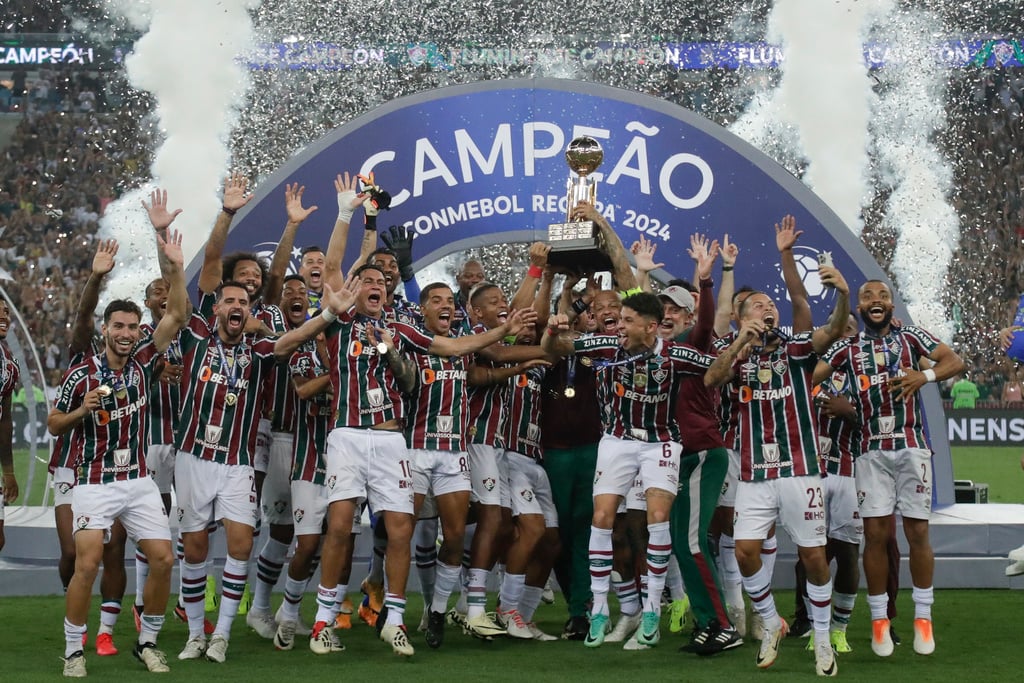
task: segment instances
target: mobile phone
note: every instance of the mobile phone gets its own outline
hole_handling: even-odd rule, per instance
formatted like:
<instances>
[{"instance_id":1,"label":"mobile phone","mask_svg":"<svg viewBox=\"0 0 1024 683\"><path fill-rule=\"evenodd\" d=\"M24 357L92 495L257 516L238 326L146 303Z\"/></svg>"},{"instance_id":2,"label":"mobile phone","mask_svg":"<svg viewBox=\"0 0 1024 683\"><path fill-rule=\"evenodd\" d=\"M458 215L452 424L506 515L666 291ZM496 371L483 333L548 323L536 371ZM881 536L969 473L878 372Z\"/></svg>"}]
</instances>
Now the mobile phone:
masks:
<instances>
[{"instance_id":1,"label":"mobile phone","mask_svg":"<svg viewBox=\"0 0 1024 683\"><path fill-rule=\"evenodd\" d=\"M818 252L817 258L819 265L822 266L834 267L831 252L828 251Z\"/></svg>"}]
</instances>

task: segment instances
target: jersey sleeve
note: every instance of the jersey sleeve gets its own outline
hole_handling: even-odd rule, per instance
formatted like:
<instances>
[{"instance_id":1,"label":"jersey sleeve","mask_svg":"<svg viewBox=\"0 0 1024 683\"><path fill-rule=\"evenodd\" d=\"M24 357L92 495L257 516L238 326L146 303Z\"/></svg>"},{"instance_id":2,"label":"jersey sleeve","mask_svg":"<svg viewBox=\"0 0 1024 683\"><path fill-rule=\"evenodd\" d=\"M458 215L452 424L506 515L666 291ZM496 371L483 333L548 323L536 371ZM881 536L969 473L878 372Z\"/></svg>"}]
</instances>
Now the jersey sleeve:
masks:
<instances>
[{"instance_id":1,"label":"jersey sleeve","mask_svg":"<svg viewBox=\"0 0 1024 683\"><path fill-rule=\"evenodd\" d=\"M573 345L574 352L578 355L588 356L607 357L614 354L619 345L617 338L609 335L584 335L574 340Z\"/></svg>"},{"instance_id":2,"label":"jersey sleeve","mask_svg":"<svg viewBox=\"0 0 1024 683\"><path fill-rule=\"evenodd\" d=\"M926 357L930 357L933 352L942 342L928 331L916 326L906 326L902 328L903 337L907 342L915 358Z\"/></svg>"},{"instance_id":3,"label":"jersey sleeve","mask_svg":"<svg viewBox=\"0 0 1024 683\"><path fill-rule=\"evenodd\" d=\"M830 347L822 359L834 369L842 369L846 362L853 343L851 339L839 340Z\"/></svg>"},{"instance_id":4,"label":"jersey sleeve","mask_svg":"<svg viewBox=\"0 0 1024 683\"><path fill-rule=\"evenodd\" d=\"M201 292L198 310L200 315L205 318L211 318L214 314L214 305L216 302L216 295L212 293Z\"/></svg>"},{"instance_id":5,"label":"jersey sleeve","mask_svg":"<svg viewBox=\"0 0 1024 683\"><path fill-rule=\"evenodd\" d=\"M178 337L183 354L195 347L202 341L210 336L211 330L207 320L200 313L193 313L190 317L185 327L182 328Z\"/></svg>"},{"instance_id":6,"label":"jersey sleeve","mask_svg":"<svg viewBox=\"0 0 1024 683\"><path fill-rule=\"evenodd\" d=\"M89 366L83 363L70 369L61 384L53 407L63 413L69 413L80 406L87 389Z\"/></svg>"},{"instance_id":7,"label":"jersey sleeve","mask_svg":"<svg viewBox=\"0 0 1024 683\"><path fill-rule=\"evenodd\" d=\"M396 338L401 340L402 350L410 350L405 348L407 345L412 350L423 353L429 353L429 348L433 341L434 335L422 332L411 326L404 323L397 322L389 324L389 327L392 333Z\"/></svg>"},{"instance_id":8,"label":"jersey sleeve","mask_svg":"<svg viewBox=\"0 0 1024 683\"><path fill-rule=\"evenodd\" d=\"M686 344L673 344L669 349L669 356L677 368L683 372L695 375L703 375L710 366L714 359L710 356L701 352L693 346Z\"/></svg>"}]
</instances>

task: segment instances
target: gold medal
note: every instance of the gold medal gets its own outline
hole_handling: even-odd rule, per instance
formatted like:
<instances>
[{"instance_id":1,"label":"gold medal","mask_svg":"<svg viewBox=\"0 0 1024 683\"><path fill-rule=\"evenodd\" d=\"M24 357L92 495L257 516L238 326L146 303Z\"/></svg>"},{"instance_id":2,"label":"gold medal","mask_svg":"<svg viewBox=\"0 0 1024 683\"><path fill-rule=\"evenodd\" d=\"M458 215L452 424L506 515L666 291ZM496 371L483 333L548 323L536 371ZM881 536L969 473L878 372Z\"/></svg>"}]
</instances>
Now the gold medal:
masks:
<instances>
[{"instance_id":1,"label":"gold medal","mask_svg":"<svg viewBox=\"0 0 1024 683\"><path fill-rule=\"evenodd\" d=\"M118 399L124 399L127 395L127 388L122 386L117 388L115 392L115 397Z\"/></svg>"},{"instance_id":2,"label":"gold medal","mask_svg":"<svg viewBox=\"0 0 1024 683\"><path fill-rule=\"evenodd\" d=\"M571 386L567 386L564 390L564 396L570 399L575 397L576 393L575 389Z\"/></svg>"},{"instance_id":3,"label":"gold medal","mask_svg":"<svg viewBox=\"0 0 1024 683\"><path fill-rule=\"evenodd\" d=\"M229 406L233 406L237 403L238 397L234 392L228 392L225 397L225 403Z\"/></svg>"},{"instance_id":4,"label":"gold medal","mask_svg":"<svg viewBox=\"0 0 1024 683\"><path fill-rule=\"evenodd\" d=\"M111 386L105 385L100 385L96 390L100 396L105 397L109 396L112 392Z\"/></svg>"}]
</instances>

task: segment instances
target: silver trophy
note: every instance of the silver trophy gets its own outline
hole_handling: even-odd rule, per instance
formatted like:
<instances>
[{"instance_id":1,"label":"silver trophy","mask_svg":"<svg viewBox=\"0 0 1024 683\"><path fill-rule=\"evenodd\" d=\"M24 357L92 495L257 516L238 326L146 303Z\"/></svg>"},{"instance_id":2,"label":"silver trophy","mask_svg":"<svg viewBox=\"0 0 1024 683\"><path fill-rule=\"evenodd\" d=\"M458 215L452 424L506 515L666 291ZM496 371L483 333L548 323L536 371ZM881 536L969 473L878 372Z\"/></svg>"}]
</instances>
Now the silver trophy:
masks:
<instances>
[{"instance_id":1,"label":"silver trophy","mask_svg":"<svg viewBox=\"0 0 1024 683\"><path fill-rule=\"evenodd\" d=\"M567 209L566 222L548 225L548 242L551 248L547 261L557 269L581 272L609 271L611 263L604 248L604 241L599 227L592 221L572 221L573 208L581 201L586 201L596 206L597 181L591 175L603 162L603 151L597 140L586 135L572 139L566 150L565 159L572 173L567 181Z\"/></svg>"}]
</instances>

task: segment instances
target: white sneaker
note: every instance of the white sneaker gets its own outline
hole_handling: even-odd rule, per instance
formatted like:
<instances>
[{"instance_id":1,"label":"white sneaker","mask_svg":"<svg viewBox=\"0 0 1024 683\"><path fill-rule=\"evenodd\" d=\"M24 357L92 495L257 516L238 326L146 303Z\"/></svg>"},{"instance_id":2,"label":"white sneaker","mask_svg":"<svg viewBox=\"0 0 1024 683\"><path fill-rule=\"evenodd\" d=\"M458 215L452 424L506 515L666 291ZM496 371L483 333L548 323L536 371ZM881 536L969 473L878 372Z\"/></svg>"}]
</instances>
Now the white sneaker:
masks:
<instances>
[{"instance_id":1,"label":"white sneaker","mask_svg":"<svg viewBox=\"0 0 1024 683\"><path fill-rule=\"evenodd\" d=\"M531 633L533 640L544 642L557 641L557 637L544 632L533 622L529 622L527 626Z\"/></svg>"},{"instance_id":2,"label":"white sneaker","mask_svg":"<svg viewBox=\"0 0 1024 683\"><path fill-rule=\"evenodd\" d=\"M1015 562L1024 562L1024 544L1008 553L1008 559Z\"/></svg>"},{"instance_id":3,"label":"white sneaker","mask_svg":"<svg viewBox=\"0 0 1024 683\"><path fill-rule=\"evenodd\" d=\"M256 632L261 637L265 639L273 639L277 630L277 624L275 618L269 611L250 609L246 615L246 624Z\"/></svg>"},{"instance_id":4,"label":"white sneaker","mask_svg":"<svg viewBox=\"0 0 1024 683\"><path fill-rule=\"evenodd\" d=\"M517 610L514 609L506 612L504 611L499 612L499 623L504 624L507 635L514 638L521 639L533 639L533 635L528 625Z\"/></svg>"},{"instance_id":5,"label":"white sneaker","mask_svg":"<svg viewBox=\"0 0 1024 683\"><path fill-rule=\"evenodd\" d=\"M506 630L494 622L485 612L475 617L466 619L464 629L469 634L482 639L488 639L506 634Z\"/></svg>"},{"instance_id":6,"label":"white sneaker","mask_svg":"<svg viewBox=\"0 0 1024 683\"><path fill-rule=\"evenodd\" d=\"M207 640L204 634L188 640L184 648L178 655L178 660L190 660L199 659L203 657L207 649Z\"/></svg>"},{"instance_id":7,"label":"white sneaker","mask_svg":"<svg viewBox=\"0 0 1024 683\"><path fill-rule=\"evenodd\" d=\"M820 642L816 639L814 644L815 660L815 668L818 676L833 677L837 675L838 669L835 655L831 643L829 639L821 639Z\"/></svg>"},{"instance_id":8,"label":"white sneaker","mask_svg":"<svg viewBox=\"0 0 1024 683\"><path fill-rule=\"evenodd\" d=\"M628 615L622 614L609 634L605 636L605 642L612 642L614 643L626 641L631 635L635 633L640 624L641 618L641 612L638 611L635 615Z\"/></svg>"},{"instance_id":9,"label":"white sneaker","mask_svg":"<svg viewBox=\"0 0 1024 683\"><path fill-rule=\"evenodd\" d=\"M303 637L307 637L311 635L312 627L304 622L300 616L296 622L296 629L295 631L296 635Z\"/></svg>"},{"instance_id":10,"label":"white sneaker","mask_svg":"<svg viewBox=\"0 0 1024 683\"><path fill-rule=\"evenodd\" d=\"M84 652L80 650L63 659L64 663L63 672L64 677L87 677Z\"/></svg>"},{"instance_id":11,"label":"white sneaker","mask_svg":"<svg viewBox=\"0 0 1024 683\"><path fill-rule=\"evenodd\" d=\"M341 644L334 631L326 622L317 622L310 636L309 645L310 649L314 654L323 655L331 653L344 651L345 647Z\"/></svg>"},{"instance_id":12,"label":"white sneaker","mask_svg":"<svg viewBox=\"0 0 1024 683\"><path fill-rule=\"evenodd\" d=\"M274 645L276 650L291 650L294 646L294 640L296 633L296 621L279 621L274 637Z\"/></svg>"},{"instance_id":13,"label":"white sneaker","mask_svg":"<svg viewBox=\"0 0 1024 683\"><path fill-rule=\"evenodd\" d=\"M623 646L623 650L632 651L639 651L651 649L652 646L640 643L637 639L639 631L639 626L628 639Z\"/></svg>"},{"instance_id":14,"label":"white sneaker","mask_svg":"<svg viewBox=\"0 0 1024 683\"><path fill-rule=\"evenodd\" d=\"M735 606L731 605L727 606L727 614L733 626L742 639L747 636L747 624L745 607L741 604Z\"/></svg>"},{"instance_id":15,"label":"white sneaker","mask_svg":"<svg viewBox=\"0 0 1024 683\"><path fill-rule=\"evenodd\" d=\"M1010 565L1006 567L1005 571L1005 575L1008 577L1016 576L1024 574L1024 560L1019 560Z\"/></svg>"},{"instance_id":16,"label":"white sneaker","mask_svg":"<svg viewBox=\"0 0 1024 683\"><path fill-rule=\"evenodd\" d=\"M391 645L394 653L400 655L408 657L414 655L415 651L409 642L405 630L400 626L391 624L387 624L382 628L380 636L381 640Z\"/></svg>"},{"instance_id":17,"label":"white sneaker","mask_svg":"<svg viewBox=\"0 0 1024 683\"><path fill-rule=\"evenodd\" d=\"M156 648L154 644L150 643L143 644L137 643L133 649L133 653L134 657L144 664L149 672L158 673L166 673L170 671L165 654Z\"/></svg>"},{"instance_id":18,"label":"white sneaker","mask_svg":"<svg viewBox=\"0 0 1024 683\"><path fill-rule=\"evenodd\" d=\"M766 629L756 659L756 666L759 668L767 668L771 666L777 658L780 645L788 630L787 624L785 620L781 620L781 626L777 629L770 631Z\"/></svg>"},{"instance_id":19,"label":"white sneaker","mask_svg":"<svg viewBox=\"0 0 1024 683\"><path fill-rule=\"evenodd\" d=\"M207 647L205 655L207 660L216 663L224 663L226 660L226 654L228 647L228 640L223 636L215 633L211 638Z\"/></svg>"}]
</instances>

